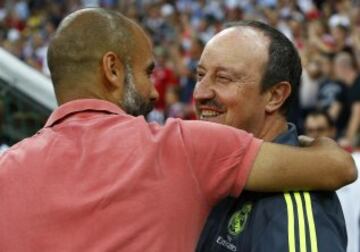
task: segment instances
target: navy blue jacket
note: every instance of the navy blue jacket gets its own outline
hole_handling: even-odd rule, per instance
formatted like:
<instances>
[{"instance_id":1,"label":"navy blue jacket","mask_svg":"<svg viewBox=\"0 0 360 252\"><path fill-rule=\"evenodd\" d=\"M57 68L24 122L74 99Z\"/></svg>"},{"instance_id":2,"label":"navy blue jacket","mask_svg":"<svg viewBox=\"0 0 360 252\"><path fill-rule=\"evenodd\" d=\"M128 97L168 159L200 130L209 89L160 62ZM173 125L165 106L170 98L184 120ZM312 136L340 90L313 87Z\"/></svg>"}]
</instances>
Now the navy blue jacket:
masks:
<instances>
[{"instance_id":1,"label":"navy blue jacket","mask_svg":"<svg viewBox=\"0 0 360 252\"><path fill-rule=\"evenodd\" d=\"M345 222L341 206L336 194L332 192L317 192L259 193L244 191L239 198L229 197L219 203L213 210L209 216L198 244L197 252L227 252L231 251L250 252L346 252L347 240ZM294 125L289 124L289 130L276 138L274 142L291 145L298 145L297 133Z\"/></svg>"}]
</instances>

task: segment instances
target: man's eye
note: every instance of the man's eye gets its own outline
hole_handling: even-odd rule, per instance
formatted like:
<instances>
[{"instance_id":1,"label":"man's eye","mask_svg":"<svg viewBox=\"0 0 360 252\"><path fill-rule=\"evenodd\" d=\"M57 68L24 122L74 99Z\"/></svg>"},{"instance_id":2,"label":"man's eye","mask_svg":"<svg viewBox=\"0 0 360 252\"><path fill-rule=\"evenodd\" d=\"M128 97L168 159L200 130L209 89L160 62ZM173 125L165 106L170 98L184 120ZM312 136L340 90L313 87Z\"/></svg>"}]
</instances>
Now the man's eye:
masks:
<instances>
[{"instance_id":1,"label":"man's eye","mask_svg":"<svg viewBox=\"0 0 360 252\"><path fill-rule=\"evenodd\" d=\"M196 74L197 80L197 81L201 81L202 77L203 79L204 74L202 73L198 73Z\"/></svg>"},{"instance_id":2,"label":"man's eye","mask_svg":"<svg viewBox=\"0 0 360 252\"><path fill-rule=\"evenodd\" d=\"M222 82L228 82L232 80L228 77L224 76L217 76L217 79Z\"/></svg>"}]
</instances>

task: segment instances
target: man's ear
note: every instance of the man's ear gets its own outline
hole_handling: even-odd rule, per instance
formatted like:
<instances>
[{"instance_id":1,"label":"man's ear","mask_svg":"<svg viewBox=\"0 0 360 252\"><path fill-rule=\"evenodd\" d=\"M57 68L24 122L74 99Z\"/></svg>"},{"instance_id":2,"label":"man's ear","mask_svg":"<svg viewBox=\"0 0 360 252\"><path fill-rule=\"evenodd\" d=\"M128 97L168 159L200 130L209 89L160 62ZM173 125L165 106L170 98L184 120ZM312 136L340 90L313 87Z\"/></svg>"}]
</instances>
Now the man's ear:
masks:
<instances>
[{"instance_id":1,"label":"man's ear","mask_svg":"<svg viewBox=\"0 0 360 252\"><path fill-rule=\"evenodd\" d=\"M102 68L107 84L111 89L116 88L121 88L123 85L125 73L124 72L124 66L123 64L116 53L110 51L110 52L105 53L102 58Z\"/></svg>"},{"instance_id":2,"label":"man's ear","mask_svg":"<svg viewBox=\"0 0 360 252\"><path fill-rule=\"evenodd\" d=\"M272 87L267 91L268 93L268 99L267 104L265 107L266 112L268 113L272 113L279 110L291 93L291 86L289 82L285 81L278 83Z\"/></svg>"}]
</instances>

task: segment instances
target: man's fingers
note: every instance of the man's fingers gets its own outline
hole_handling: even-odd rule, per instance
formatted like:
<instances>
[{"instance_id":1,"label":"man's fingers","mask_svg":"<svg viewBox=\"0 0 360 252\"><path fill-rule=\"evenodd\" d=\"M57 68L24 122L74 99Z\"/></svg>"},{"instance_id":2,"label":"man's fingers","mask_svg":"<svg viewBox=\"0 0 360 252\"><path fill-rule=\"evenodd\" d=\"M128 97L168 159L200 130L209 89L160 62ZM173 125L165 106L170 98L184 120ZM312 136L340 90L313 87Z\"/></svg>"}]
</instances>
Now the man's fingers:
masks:
<instances>
[{"instance_id":1,"label":"man's fingers","mask_svg":"<svg viewBox=\"0 0 360 252\"><path fill-rule=\"evenodd\" d=\"M305 147L311 146L312 142L313 144L314 138L313 138L306 136L302 135L298 137L298 138L300 145L300 146Z\"/></svg>"}]
</instances>

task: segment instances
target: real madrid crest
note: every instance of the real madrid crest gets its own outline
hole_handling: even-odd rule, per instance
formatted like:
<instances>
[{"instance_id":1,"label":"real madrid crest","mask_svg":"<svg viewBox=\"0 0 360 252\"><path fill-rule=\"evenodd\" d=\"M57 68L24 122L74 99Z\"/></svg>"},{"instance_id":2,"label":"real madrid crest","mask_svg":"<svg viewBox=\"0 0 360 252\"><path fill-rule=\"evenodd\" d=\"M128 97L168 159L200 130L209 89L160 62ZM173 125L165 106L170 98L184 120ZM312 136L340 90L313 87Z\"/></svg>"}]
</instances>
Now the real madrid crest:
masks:
<instances>
[{"instance_id":1,"label":"real madrid crest","mask_svg":"<svg viewBox=\"0 0 360 252\"><path fill-rule=\"evenodd\" d=\"M237 211L232 215L228 224L228 232L233 236L238 236L244 229L250 213L252 208L252 204L250 203L245 203L242 208L238 211Z\"/></svg>"}]
</instances>

